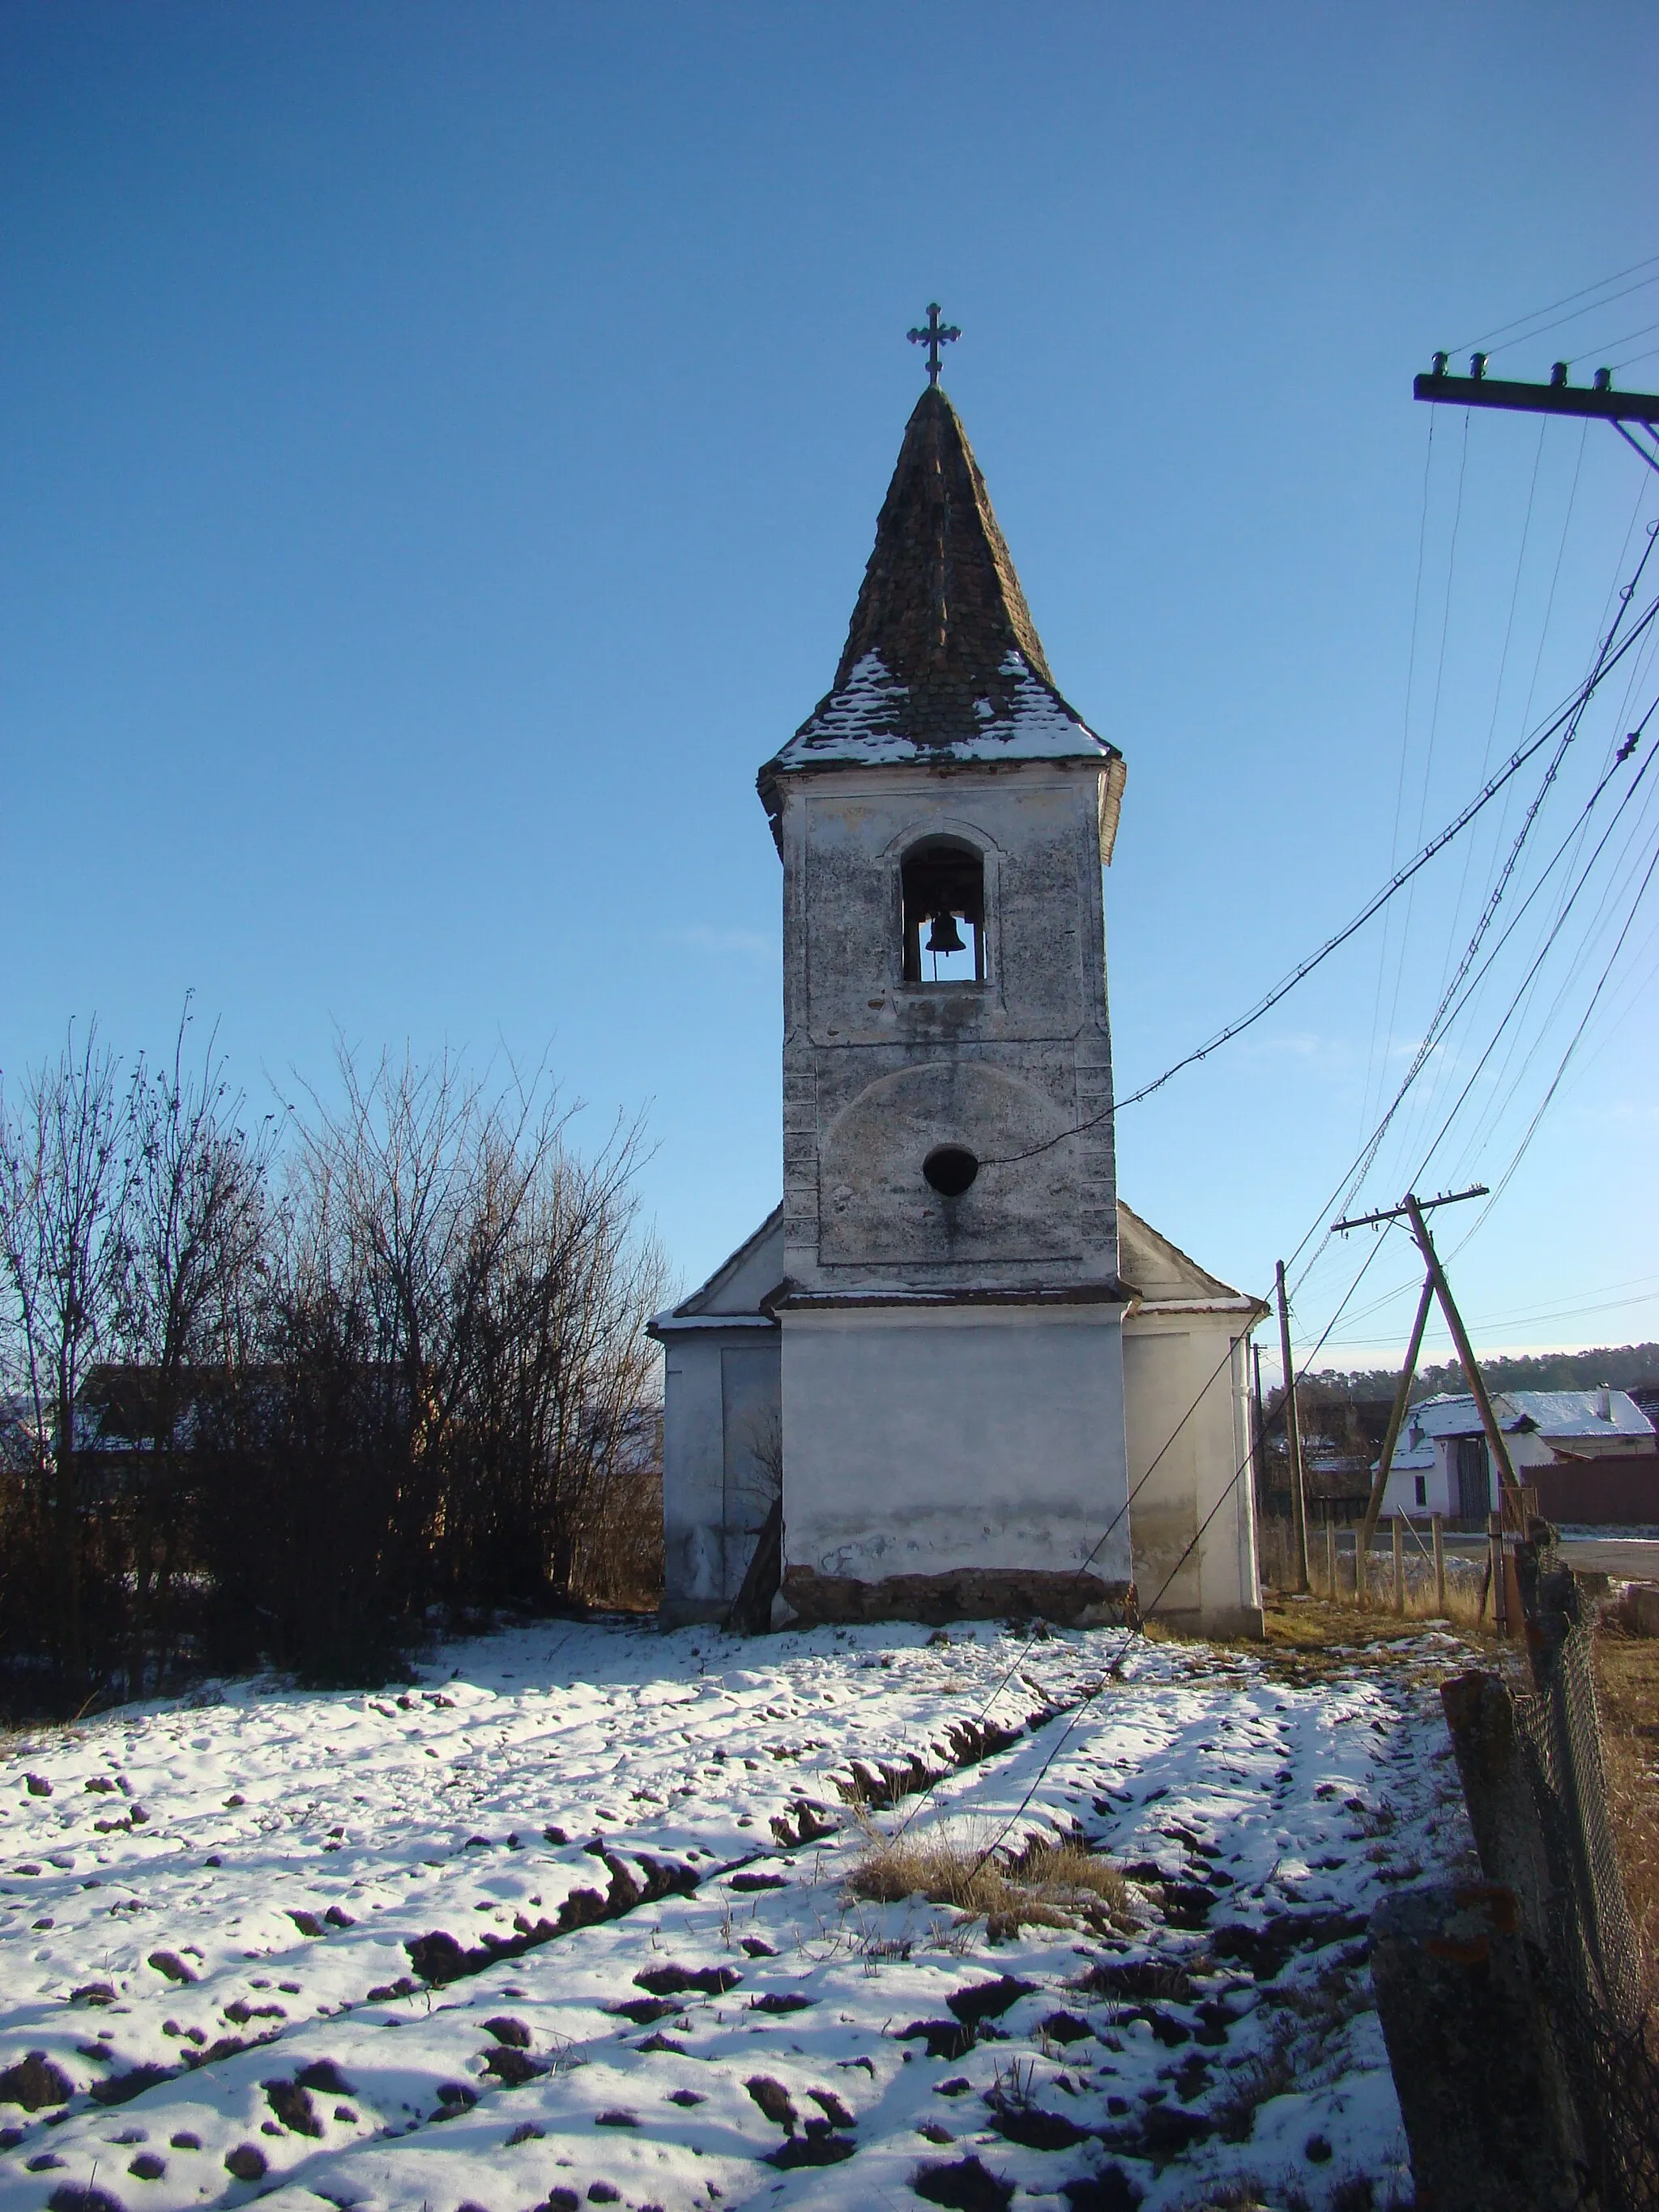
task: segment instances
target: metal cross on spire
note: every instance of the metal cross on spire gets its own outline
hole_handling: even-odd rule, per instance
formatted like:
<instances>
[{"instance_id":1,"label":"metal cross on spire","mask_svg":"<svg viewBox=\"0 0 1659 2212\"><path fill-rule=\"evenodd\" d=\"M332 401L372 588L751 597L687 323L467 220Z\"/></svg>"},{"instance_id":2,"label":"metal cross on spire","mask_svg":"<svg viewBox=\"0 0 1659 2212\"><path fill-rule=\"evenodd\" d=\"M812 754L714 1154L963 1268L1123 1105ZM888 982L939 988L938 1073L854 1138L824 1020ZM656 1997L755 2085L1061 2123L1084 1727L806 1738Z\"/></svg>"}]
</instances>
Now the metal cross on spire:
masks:
<instances>
[{"instance_id":1,"label":"metal cross on spire","mask_svg":"<svg viewBox=\"0 0 1659 2212\"><path fill-rule=\"evenodd\" d=\"M939 303L930 303L927 310L928 320L926 327L912 328L908 333L908 342L927 344L928 348L927 367L929 385L937 386L940 373L940 345L959 339L961 333L958 327L940 324Z\"/></svg>"}]
</instances>

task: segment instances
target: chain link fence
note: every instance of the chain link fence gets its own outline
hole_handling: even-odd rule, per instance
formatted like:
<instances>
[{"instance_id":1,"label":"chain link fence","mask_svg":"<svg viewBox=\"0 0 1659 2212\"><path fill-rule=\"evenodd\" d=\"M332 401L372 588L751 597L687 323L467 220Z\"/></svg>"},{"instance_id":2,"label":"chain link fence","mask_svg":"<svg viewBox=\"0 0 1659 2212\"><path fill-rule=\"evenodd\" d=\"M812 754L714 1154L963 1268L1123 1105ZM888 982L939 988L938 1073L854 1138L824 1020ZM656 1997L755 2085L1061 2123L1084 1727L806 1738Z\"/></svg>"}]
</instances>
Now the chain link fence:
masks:
<instances>
[{"instance_id":1,"label":"chain link fence","mask_svg":"<svg viewBox=\"0 0 1659 2212\"><path fill-rule=\"evenodd\" d=\"M1534 1523L1534 1539L1519 1547L1519 1577L1534 1689L1512 1698L1516 1735L1541 1838L1547 1875L1548 2005L1584 2138L1592 2187L1604 2212L1659 2212L1659 2073L1644 2004L1640 1942L1625 1894L1613 1836L1592 1653L1592 1628L1576 1578L1560 1564L1546 1523Z\"/></svg>"}]
</instances>

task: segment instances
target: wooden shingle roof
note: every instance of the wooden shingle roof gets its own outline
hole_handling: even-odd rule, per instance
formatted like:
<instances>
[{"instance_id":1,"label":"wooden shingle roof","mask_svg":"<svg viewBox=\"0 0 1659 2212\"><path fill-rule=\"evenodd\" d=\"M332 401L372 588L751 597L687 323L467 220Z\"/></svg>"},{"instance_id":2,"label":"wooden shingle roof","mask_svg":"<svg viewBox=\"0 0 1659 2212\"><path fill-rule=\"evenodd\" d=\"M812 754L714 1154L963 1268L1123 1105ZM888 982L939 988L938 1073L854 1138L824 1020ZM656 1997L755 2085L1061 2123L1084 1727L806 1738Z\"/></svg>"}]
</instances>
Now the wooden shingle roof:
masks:
<instances>
[{"instance_id":1,"label":"wooden shingle roof","mask_svg":"<svg viewBox=\"0 0 1659 2212\"><path fill-rule=\"evenodd\" d=\"M1092 759L1104 765L1121 763L1117 750L1093 732L1058 691L963 427L943 391L925 389L909 419L832 690L759 777L763 796L770 799L773 778L797 769L876 762L963 762L1018 757Z\"/></svg>"}]
</instances>

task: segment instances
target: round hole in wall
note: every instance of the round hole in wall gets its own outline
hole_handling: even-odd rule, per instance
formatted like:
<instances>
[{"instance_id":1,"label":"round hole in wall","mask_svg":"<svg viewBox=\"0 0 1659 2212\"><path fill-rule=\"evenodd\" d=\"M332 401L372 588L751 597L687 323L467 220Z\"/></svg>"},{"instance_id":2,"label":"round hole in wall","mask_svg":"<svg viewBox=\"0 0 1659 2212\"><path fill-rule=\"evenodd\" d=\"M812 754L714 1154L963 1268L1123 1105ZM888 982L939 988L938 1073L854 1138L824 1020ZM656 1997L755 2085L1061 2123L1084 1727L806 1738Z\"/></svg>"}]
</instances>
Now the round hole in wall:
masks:
<instances>
[{"instance_id":1,"label":"round hole in wall","mask_svg":"<svg viewBox=\"0 0 1659 2212\"><path fill-rule=\"evenodd\" d=\"M955 1199L966 1192L976 1178L980 1164L976 1157L965 1148L956 1146L941 1146L929 1153L923 1164L923 1174L928 1184L943 1196Z\"/></svg>"}]
</instances>

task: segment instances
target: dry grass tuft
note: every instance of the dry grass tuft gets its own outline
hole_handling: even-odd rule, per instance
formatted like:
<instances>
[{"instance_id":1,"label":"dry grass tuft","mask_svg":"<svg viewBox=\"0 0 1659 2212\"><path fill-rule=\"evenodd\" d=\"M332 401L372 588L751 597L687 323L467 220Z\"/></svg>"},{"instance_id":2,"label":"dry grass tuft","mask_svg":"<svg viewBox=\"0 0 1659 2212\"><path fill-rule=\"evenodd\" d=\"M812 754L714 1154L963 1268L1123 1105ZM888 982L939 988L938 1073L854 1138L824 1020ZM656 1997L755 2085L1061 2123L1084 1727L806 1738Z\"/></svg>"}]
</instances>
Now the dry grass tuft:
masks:
<instances>
[{"instance_id":1,"label":"dry grass tuft","mask_svg":"<svg viewBox=\"0 0 1659 2212\"><path fill-rule=\"evenodd\" d=\"M983 1840L936 1827L918 1837L903 1829L890 1834L866 1820L865 1849L848 1881L854 1895L875 1902L898 1903L918 1895L971 1919L983 1919L993 1939L1016 1934L1022 1926L1129 1929L1136 1925L1128 1886L1115 1868L1073 1841L1038 1841L1012 1863L994 1856Z\"/></svg>"},{"instance_id":2,"label":"dry grass tuft","mask_svg":"<svg viewBox=\"0 0 1659 2212\"><path fill-rule=\"evenodd\" d=\"M1251 1646L1260 1657L1299 1682L1350 1670L1360 1653L1371 1663L1406 1662L1417 1668L1425 1660L1421 1651L1397 1653L1388 1647L1421 1632L1425 1620L1443 1619L1468 1650L1461 1655L1448 1650L1447 1669L1470 1663L1470 1653L1514 1651L1496 1638L1490 1613L1479 1632L1448 1614L1401 1619L1388 1608L1354 1609L1350 1598L1337 1605L1319 1595L1292 1599L1270 1591L1264 1598L1265 1645Z\"/></svg>"},{"instance_id":3,"label":"dry grass tuft","mask_svg":"<svg viewBox=\"0 0 1659 2212\"><path fill-rule=\"evenodd\" d=\"M1338 1547L1334 1585L1323 1527L1309 1528L1307 1565L1311 1589L1317 1600L1361 1621L1446 1620L1458 1632L1471 1634L1492 1626L1490 1600L1482 1623L1480 1598L1485 1573L1484 1558L1449 1547L1444 1559L1446 1585L1444 1604L1437 1602L1427 1529L1417 1528L1406 1537L1403 1549L1404 1585L1399 1613L1394 1611L1393 1571L1385 1525L1366 1559L1367 1606L1362 1610L1356 1601L1354 1529L1345 1529ZM1289 1524L1274 1519L1261 1523L1261 1565L1264 1582L1280 1601L1293 1586Z\"/></svg>"}]
</instances>

